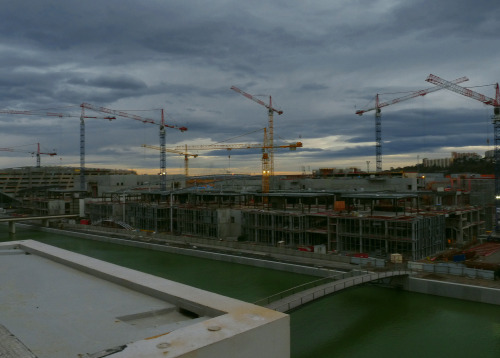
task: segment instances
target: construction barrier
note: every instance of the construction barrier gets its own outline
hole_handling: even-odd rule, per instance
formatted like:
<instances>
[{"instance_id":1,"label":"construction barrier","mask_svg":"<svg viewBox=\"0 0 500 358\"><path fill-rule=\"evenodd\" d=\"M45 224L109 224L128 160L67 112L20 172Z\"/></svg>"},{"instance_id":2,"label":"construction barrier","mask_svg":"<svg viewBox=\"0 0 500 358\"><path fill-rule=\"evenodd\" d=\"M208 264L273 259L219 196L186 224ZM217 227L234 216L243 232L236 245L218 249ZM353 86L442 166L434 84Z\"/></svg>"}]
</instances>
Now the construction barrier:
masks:
<instances>
[{"instance_id":1,"label":"construction barrier","mask_svg":"<svg viewBox=\"0 0 500 358\"><path fill-rule=\"evenodd\" d=\"M416 271L420 271L439 274L447 274L466 277L471 278L479 278L483 279L494 280L494 271L470 268L467 268L465 265L457 263L440 263L434 264L418 262L408 262L408 269Z\"/></svg>"}]
</instances>

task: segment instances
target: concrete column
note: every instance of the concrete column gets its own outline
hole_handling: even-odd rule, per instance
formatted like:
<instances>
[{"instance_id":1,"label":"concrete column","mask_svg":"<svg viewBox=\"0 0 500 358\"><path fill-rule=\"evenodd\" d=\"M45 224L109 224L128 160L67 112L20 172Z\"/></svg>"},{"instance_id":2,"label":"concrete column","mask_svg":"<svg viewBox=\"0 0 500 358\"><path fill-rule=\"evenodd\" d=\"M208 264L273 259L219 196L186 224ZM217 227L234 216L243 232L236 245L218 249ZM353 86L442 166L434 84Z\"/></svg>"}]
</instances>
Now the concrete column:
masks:
<instances>
[{"instance_id":1,"label":"concrete column","mask_svg":"<svg viewBox=\"0 0 500 358\"><path fill-rule=\"evenodd\" d=\"M9 233L10 233L14 234L16 231L15 222L13 221L9 221Z\"/></svg>"},{"instance_id":2,"label":"concrete column","mask_svg":"<svg viewBox=\"0 0 500 358\"><path fill-rule=\"evenodd\" d=\"M276 219L275 215L270 215L271 221L271 241L273 246L277 245L276 244L275 235L275 227L276 227L275 223L275 219Z\"/></svg>"},{"instance_id":3,"label":"concrete column","mask_svg":"<svg viewBox=\"0 0 500 358\"><path fill-rule=\"evenodd\" d=\"M459 214L458 213L459 221L457 236L457 242L458 244L462 244L464 243L463 236L463 230L464 232L463 225L463 218L464 214L463 212Z\"/></svg>"},{"instance_id":4,"label":"concrete column","mask_svg":"<svg viewBox=\"0 0 500 358\"><path fill-rule=\"evenodd\" d=\"M340 239L340 233L342 232L343 228L343 221L339 220L340 219L335 219L337 223L336 228L336 236L337 246L336 248L338 253L340 253L343 249L342 241Z\"/></svg>"},{"instance_id":5,"label":"concrete column","mask_svg":"<svg viewBox=\"0 0 500 358\"><path fill-rule=\"evenodd\" d=\"M331 244L330 240L331 240L330 221L330 217L327 217L327 252L330 252L331 250Z\"/></svg>"},{"instance_id":6,"label":"concrete column","mask_svg":"<svg viewBox=\"0 0 500 358\"><path fill-rule=\"evenodd\" d=\"M359 240L360 248L360 252L363 252L363 241L362 237L363 233L362 226L362 222L361 220L357 220L359 221Z\"/></svg>"}]
</instances>

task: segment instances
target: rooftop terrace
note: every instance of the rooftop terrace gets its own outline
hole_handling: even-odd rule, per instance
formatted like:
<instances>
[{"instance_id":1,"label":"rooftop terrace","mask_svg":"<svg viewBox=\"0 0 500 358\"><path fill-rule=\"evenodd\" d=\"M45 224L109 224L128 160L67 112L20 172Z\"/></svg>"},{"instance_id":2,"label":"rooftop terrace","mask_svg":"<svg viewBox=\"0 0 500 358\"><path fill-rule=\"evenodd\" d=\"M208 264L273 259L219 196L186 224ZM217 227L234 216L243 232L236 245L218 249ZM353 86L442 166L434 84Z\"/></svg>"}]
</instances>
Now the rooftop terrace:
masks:
<instances>
[{"instance_id":1,"label":"rooftop terrace","mask_svg":"<svg viewBox=\"0 0 500 358\"><path fill-rule=\"evenodd\" d=\"M72 357L181 357L189 355L196 351L197 357L212 357L231 352L231 357L289 357L289 321L288 316L264 308L108 263L31 240L14 242L0 243L0 297L0 355L6 352L11 357L67 358Z\"/></svg>"}]
</instances>

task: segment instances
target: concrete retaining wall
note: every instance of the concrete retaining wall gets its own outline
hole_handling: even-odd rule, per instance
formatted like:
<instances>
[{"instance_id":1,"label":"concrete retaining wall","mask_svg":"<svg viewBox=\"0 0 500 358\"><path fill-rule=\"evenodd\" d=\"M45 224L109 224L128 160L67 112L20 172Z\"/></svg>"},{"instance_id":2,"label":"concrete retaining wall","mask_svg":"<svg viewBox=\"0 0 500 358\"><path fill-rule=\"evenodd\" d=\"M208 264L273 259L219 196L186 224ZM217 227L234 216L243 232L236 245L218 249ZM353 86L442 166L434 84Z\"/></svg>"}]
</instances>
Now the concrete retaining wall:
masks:
<instances>
[{"instance_id":1,"label":"concrete retaining wall","mask_svg":"<svg viewBox=\"0 0 500 358\"><path fill-rule=\"evenodd\" d=\"M342 271L332 270L316 267L312 267L297 265L274 261L265 258L268 255L262 255L262 259L239 256L201 250L193 248L181 248L173 246L136 241L122 239L80 232L65 232L63 233L66 235L99 241L106 242L167 252L203 258L259 267L308 275L322 277L328 277L343 273ZM44 231L60 233L60 230L52 229L43 229Z\"/></svg>"},{"instance_id":2,"label":"concrete retaining wall","mask_svg":"<svg viewBox=\"0 0 500 358\"><path fill-rule=\"evenodd\" d=\"M405 288L408 291L434 295L459 299L491 304L500 305L500 290L491 288L466 285L440 281L436 281L418 278L410 277L407 281Z\"/></svg>"},{"instance_id":3,"label":"concrete retaining wall","mask_svg":"<svg viewBox=\"0 0 500 358\"><path fill-rule=\"evenodd\" d=\"M255 266L266 268L322 277L332 276L342 272L320 268L310 267L270 261L251 258L223 254L190 249L179 248L171 246L154 244L136 241L126 240L91 234L76 232L64 232L68 235L100 241L163 251L168 252L195 256L199 257ZM464 285L439 281L410 277L405 280L404 287L408 291L413 292L429 294L446 297L468 300L483 303L487 303L500 305L500 289L485 288L477 286ZM60 233L60 230L45 228L41 228L43 231ZM424 263L422 267L429 265Z\"/></svg>"},{"instance_id":4,"label":"concrete retaining wall","mask_svg":"<svg viewBox=\"0 0 500 358\"><path fill-rule=\"evenodd\" d=\"M123 237L124 234L131 239L143 237L154 239L161 239L186 243L203 245L218 246L222 248L228 248L240 250L258 251L264 253L274 255L284 254L290 256L301 258L318 259L334 262L347 263L351 263L351 257L331 254L326 254L311 252L300 251L295 249L271 246L267 245L257 244L253 242L244 242L225 240L221 240L189 236L177 236L165 234L148 233L137 231L126 231L119 229L99 227L99 231L106 232L110 235L116 234ZM82 230L92 233L92 226L86 225L72 224L64 223L62 228Z\"/></svg>"}]
</instances>

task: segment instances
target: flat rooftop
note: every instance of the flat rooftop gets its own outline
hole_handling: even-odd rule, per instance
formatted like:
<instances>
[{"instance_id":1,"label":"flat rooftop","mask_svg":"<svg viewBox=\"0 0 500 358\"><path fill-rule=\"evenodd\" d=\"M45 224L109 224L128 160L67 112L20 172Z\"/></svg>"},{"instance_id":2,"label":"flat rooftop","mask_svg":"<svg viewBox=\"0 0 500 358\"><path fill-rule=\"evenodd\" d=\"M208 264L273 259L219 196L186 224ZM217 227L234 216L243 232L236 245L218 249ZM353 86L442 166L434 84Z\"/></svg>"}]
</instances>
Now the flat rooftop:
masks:
<instances>
[{"instance_id":1,"label":"flat rooftop","mask_svg":"<svg viewBox=\"0 0 500 358\"><path fill-rule=\"evenodd\" d=\"M243 302L178 283L118 266L31 240L0 243L0 355L10 352L9 357L65 358L72 357L181 357L196 349L203 358L203 350L217 343L222 347L229 343L224 342L268 324L280 322L279 326L286 322L284 330L274 331L273 338L285 342L289 347L289 323L288 316ZM278 357L284 357L283 352L275 351ZM235 320L235 310L239 314Z\"/></svg>"}]
</instances>

